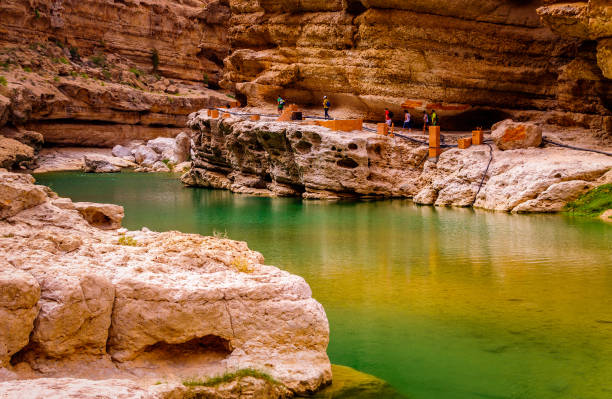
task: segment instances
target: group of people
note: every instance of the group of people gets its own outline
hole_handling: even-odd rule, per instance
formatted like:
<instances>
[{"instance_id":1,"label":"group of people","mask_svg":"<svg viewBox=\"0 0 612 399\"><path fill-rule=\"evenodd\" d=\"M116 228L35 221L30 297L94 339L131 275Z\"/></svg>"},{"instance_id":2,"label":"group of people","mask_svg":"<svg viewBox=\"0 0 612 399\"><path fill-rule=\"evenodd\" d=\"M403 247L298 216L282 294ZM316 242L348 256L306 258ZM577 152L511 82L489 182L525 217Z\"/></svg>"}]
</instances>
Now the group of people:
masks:
<instances>
[{"instance_id":1,"label":"group of people","mask_svg":"<svg viewBox=\"0 0 612 399\"><path fill-rule=\"evenodd\" d=\"M423 111L423 131L425 132L429 126L438 126L438 116L435 110L432 110L431 116L427 111ZM403 128L408 129L411 134L412 131L412 116L408 110L404 110ZM392 125L392 119L394 115L392 111L385 107L385 122L390 128Z\"/></svg>"},{"instance_id":2,"label":"group of people","mask_svg":"<svg viewBox=\"0 0 612 399\"><path fill-rule=\"evenodd\" d=\"M329 114L329 110L331 106L331 103L326 95L323 98L323 102L324 116L325 120L331 119L330 115ZM285 105L285 101L280 95L277 99L278 110L279 114L282 114Z\"/></svg>"},{"instance_id":3,"label":"group of people","mask_svg":"<svg viewBox=\"0 0 612 399\"><path fill-rule=\"evenodd\" d=\"M423 113L423 132L425 133L427 128L430 126L438 126L438 116L435 110L432 110L431 115L425 110ZM412 124L411 115L408 110L404 110L403 128L408 129L411 134L412 131ZM323 107L325 120L331 119L329 112L331 104L327 96L323 96ZM385 109L385 122L390 128L392 125L392 120L394 116L393 112L386 108ZM285 105L285 101L280 95L277 100L279 114L282 113Z\"/></svg>"}]
</instances>

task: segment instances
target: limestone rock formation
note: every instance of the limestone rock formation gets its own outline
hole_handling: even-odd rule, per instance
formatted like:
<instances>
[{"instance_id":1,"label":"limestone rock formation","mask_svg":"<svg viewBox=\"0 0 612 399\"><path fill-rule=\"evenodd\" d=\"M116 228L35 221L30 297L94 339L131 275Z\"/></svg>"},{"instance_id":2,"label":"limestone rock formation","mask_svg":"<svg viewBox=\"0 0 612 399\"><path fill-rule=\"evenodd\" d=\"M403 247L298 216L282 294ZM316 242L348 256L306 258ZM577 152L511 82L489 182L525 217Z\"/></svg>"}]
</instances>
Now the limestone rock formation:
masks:
<instances>
[{"instance_id":1,"label":"limestone rock formation","mask_svg":"<svg viewBox=\"0 0 612 399\"><path fill-rule=\"evenodd\" d=\"M83 165L84 163L83 171L87 173L116 173L121 171L121 168L118 167L107 161L103 160L89 159L86 155L83 158Z\"/></svg>"},{"instance_id":2,"label":"limestone rock formation","mask_svg":"<svg viewBox=\"0 0 612 399\"><path fill-rule=\"evenodd\" d=\"M184 398L191 392L180 382L193 377L204 379L230 371L252 368L266 372L283 384L281 389L253 378L242 378L219 387L224 395L215 396L216 389L202 389L202 396L240 398L239 391L268 392L273 399L314 391L331 380L330 364L326 354L329 330L323 307L312 298L310 288L302 278L263 264L263 256L251 250L242 242L184 233L116 230L119 225L108 214L122 215L122 207L77 203L59 197L47 188L34 185L31 176L0 172L1 213L0 218L0 314L4 323L0 335L0 385L0 397L14 398L24 387L23 379L47 377L29 382L28 389L45 397L88 397L94 391L103 397ZM167 383L153 386L160 379Z\"/></svg>"},{"instance_id":3,"label":"limestone rock formation","mask_svg":"<svg viewBox=\"0 0 612 399\"><path fill-rule=\"evenodd\" d=\"M560 115L570 112L572 123L602 131L611 130L610 89L612 82L603 76L591 44L559 37L540 22L536 9L542 5L541 1L518 2L502 0L425 2L362 0L353 1L259 2L242 0L231 2L230 42L233 50L226 60L222 86L237 90L252 105L271 103L280 93L288 102L319 106L323 95L327 94L336 108L343 107L372 120L380 120L384 107L390 107L399 116L400 103L415 111L436 108L447 128L464 129L489 125L512 115L560 122ZM610 7L606 0L590 0L585 20L592 24L590 30L602 36L608 29ZM579 62L583 70L595 71L588 80L564 72L574 61ZM607 47L607 42L601 41L600 64Z\"/></svg>"},{"instance_id":4,"label":"limestone rock formation","mask_svg":"<svg viewBox=\"0 0 612 399\"><path fill-rule=\"evenodd\" d=\"M533 147L538 147L542 141L542 128L532 123L517 123L510 120L506 120L493 126L491 137L494 141L496 146L501 150L508 150Z\"/></svg>"},{"instance_id":5,"label":"limestone rock formation","mask_svg":"<svg viewBox=\"0 0 612 399\"><path fill-rule=\"evenodd\" d=\"M455 148L444 151L436 164L427 160L427 148L396 137L383 136L367 132L339 132L301 122L246 121L240 118L213 119L202 111L192 115L190 123L195 135L194 157L191 170L182 177L184 183L188 185L228 189L236 192L260 195L299 196L306 198L389 197L413 198L417 203L441 206L471 206L502 211L529 212L556 211L580 194L586 186L604 184L612 169L612 158L607 156L558 148L499 149L485 145L473 146L465 150ZM527 124L517 124L533 130L534 136L526 134L525 138L541 140L541 128ZM499 127L503 133L516 124L506 122ZM526 144L535 145L537 140Z\"/></svg>"},{"instance_id":6,"label":"limestone rock formation","mask_svg":"<svg viewBox=\"0 0 612 399\"><path fill-rule=\"evenodd\" d=\"M140 145L134 151L134 155L136 162L146 167L152 167L155 163L161 159L161 155L148 146Z\"/></svg>"},{"instance_id":7,"label":"limestone rock formation","mask_svg":"<svg viewBox=\"0 0 612 399\"><path fill-rule=\"evenodd\" d=\"M13 169L26 168L32 165L34 161L34 149L16 140L0 135L0 168Z\"/></svg>"},{"instance_id":8,"label":"limestone rock formation","mask_svg":"<svg viewBox=\"0 0 612 399\"><path fill-rule=\"evenodd\" d=\"M121 225L124 215L123 207L112 204L102 204L87 202L75 202L74 207L83 217L90 224L101 229L109 230L118 229Z\"/></svg>"}]
</instances>

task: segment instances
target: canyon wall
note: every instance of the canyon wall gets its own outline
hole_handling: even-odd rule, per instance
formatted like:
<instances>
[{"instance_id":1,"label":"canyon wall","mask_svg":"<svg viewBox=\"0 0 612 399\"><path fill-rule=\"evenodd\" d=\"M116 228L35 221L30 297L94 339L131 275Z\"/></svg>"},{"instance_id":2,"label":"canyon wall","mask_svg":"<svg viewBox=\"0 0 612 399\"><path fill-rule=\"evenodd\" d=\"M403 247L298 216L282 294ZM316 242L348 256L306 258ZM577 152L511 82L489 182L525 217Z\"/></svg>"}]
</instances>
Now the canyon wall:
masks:
<instances>
[{"instance_id":1,"label":"canyon wall","mask_svg":"<svg viewBox=\"0 0 612 399\"><path fill-rule=\"evenodd\" d=\"M480 125L486 126L509 115L570 125L576 124L597 130L612 131L612 82L603 76L594 51L596 43L573 38L561 38L541 22L537 10L542 1L481 0L477 1L404 1L352 0L283 2L234 0L230 2L232 12L229 38L232 50L225 63L223 86L239 91L251 104L259 105L272 101L279 93L292 103L319 105L323 95L329 95L334 106L349 108L371 119L379 119L384 106L399 110L400 103L416 111L437 108L447 127L465 129ZM589 5L599 7L605 21L612 7L603 1L595 0ZM609 53L601 52L600 58L609 59Z\"/></svg>"},{"instance_id":2,"label":"canyon wall","mask_svg":"<svg viewBox=\"0 0 612 399\"><path fill-rule=\"evenodd\" d=\"M141 1L9 0L0 3L0 110L0 127L7 123L11 128L35 130L42 133L47 143L74 145L107 146L130 140L177 135L185 125L188 114L204 107L225 105L231 98L209 89L218 87L224 58L228 55L229 47L226 35L230 8L218 2L204 1Z\"/></svg>"}]
</instances>

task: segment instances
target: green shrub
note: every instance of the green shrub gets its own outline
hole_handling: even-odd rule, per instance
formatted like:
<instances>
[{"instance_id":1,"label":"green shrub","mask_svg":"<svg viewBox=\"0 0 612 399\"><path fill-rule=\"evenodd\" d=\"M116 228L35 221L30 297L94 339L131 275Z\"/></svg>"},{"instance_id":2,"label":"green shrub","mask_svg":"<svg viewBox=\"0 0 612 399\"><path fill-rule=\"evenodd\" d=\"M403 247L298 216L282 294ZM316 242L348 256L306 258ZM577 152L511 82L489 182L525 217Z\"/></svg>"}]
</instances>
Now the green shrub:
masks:
<instances>
[{"instance_id":1,"label":"green shrub","mask_svg":"<svg viewBox=\"0 0 612 399\"><path fill-rule=\"evenodd\" d=\"M204 73L203 76L203 81L204 85L208 85L209 83L209 77L207 73Z\"/></svg>"},{"instance_id":2,"label":"green shrub","mask_svg":"<svg viewBox=\"0 0 612 399\"><path fill-rule=\"evenodd\" d=\"M106 64L106 59L104 55L102 54L98 55L95 55L90 57L90 61L94 63L96 66L100 67L104 67Z\"/></svg>"},{"instance_id":3,"label":"green shrub","mask_svg":"<svg viewBox=\"0 0 612 399\"><path fill-rule=\"evenodd\" d=\"M70 74L72 77L77 77L78 75L79 74L75 71L71 71Z\"/></svg>"},{"instance_id":4,"label":"green shrub","mask_svg":"<svg viewBox=\"0 0 612 399\"><path fill-rule=\"evenodd\" d=\"M90 77L85 73L80 73L80 76L85 79L87 79Z\"/></svg>"},{"instance_id":5,"label":"green shrub","mask_svg":"<svg viewBox=\"0 0 612 399\"><path fill-rule=\"evenodd\" d=\"M80 59L80 56L77 48L75 47L70 47L70 54L72 59L76 60Z\"/></svg>"},{"instance_id":6,"label":"green shrub","mask_svg":"<svg viewBox=\"0 0 612 399\"><path fill-rule=\"evenodd\" d=\"M55 76L54 79L55 82L59 82L60 80L59 76Z\"/></svg>"},{"instance_id":7,"label":"green shrub","mask_svg":"<svg viewBox=\"0 0 612 399\"><path fill-rule=\"evenodd\" d=\"M159 54L157 50L158 49L153 49L151 53L151 59L154 73L155 72L156 72L158 68L160 60L159 58Z\"/></svg>"},{"instance_id":8,"label":"green shrub","mask_svg":"<svg viewBox=\"0 0 612 399\"><path fill-rule=\"evenodd\" d=\"M112 76L109 70L108 69L104 69L102 72L103 75L105 79L109 80L113 77Z\"/></svg>"},{"instance_id":9,"label":"green shrub","mask_svg":"<svg viewBox=\"0 0 612 399\"><path fill-rule=\"evenodd\" d=\"M58 60L60 63L68 65L66 64L69 64L69 61L64 57L60 57Z\"/></svg>"},{"instance_id":10,"label":"green shrub","mask_svg":"<svg viewBox=\"0 0 612 399\"><path fill-rule=\"evenodd\" d=\"M605 184L591 190L565 206L563 210L574 215L596 217L608 209L612 209L612 184Z\"/></svg>"},{"instance_id":11,"label":"green shrub","mask_svg":"<svg viewBox=\"0 0 612 399\"><path fill-rule=\"evenodd\" d=\"M165 164L170 170L173 170L175 165L173 162L168 159L163 159L161 162Z\"/></svg>"},{"instance_id":12,"label":"green shrub","mask_svg":"<svg viewBox=\"0 0 612 399\"><path fill-rule=\"evenodd\" d=\"M221 239L228 239L228 235L227 231L221 231L213 230L213 237Z\"/></svg>"},{"instance_id":13,"label":"green shrub","mask_svg":"<svg viewBox=\"0 0 612 399\"><path fill-rule=\"evenodd\" d=\"M136 68L129 68L129 71L134 74L137 78L140 78L143 73L143 72Z\"/></svg>"},{"instance_id":14,"label":"green shrub","mask_svg":"<svg viewBox=\"0 0 612 399\"><path fill-rule=\"evenodd\" d=\"M119 237L118 242L119 245L128 246L137 246L141 245L137 242L137 240L130 236L128 236L124 234L123 234Z\"/></svg>"},{"instance_id":15,"label":"green shrub","mask_svg":"<svg viewBox=\"0 0 612 399\"><path fill-rule=\"evenodd\" d=\"M24 71L29 73L33 71L32 70L30 67L23 67L23 69Z\"/></svg>"},{"instance_id":16,"label":"green shrub","mask_svg":"<svg viewBox=\"0 0 612 399\"><path fill-rule=\"evenodd\" d=\"M37 19L41 18L40 17L40 14L38 9L36 7L34 10L36 20Z\"/></svg>"},{"instance_id":17,"label":"green shrub","mask_svg":"<svg viewBox=\"0 0 612 399\"><path fill-rule=\"evenodd\" d=\"M189 387L203 386L208 387L212 387L238 379L246 377L252 377L263 380L275 385L279 385L281 384L268 374L251 368L245 368L247 369L242 369L235 372L228 372L220 376L212 377L205 380L195 379L191 379L183 381L183 385Z\"/></svg>"},{"instance_id":18,"label":"green shrub","mask_svg":"<svg viewBox=\"0 0 612 399\"><path fill-rule=\"evenodd\" d=\"M6 87L8 83L5 77L4 76L0 76L0 84L1 86L5 86Z\"/></svg>"}]
</instances>

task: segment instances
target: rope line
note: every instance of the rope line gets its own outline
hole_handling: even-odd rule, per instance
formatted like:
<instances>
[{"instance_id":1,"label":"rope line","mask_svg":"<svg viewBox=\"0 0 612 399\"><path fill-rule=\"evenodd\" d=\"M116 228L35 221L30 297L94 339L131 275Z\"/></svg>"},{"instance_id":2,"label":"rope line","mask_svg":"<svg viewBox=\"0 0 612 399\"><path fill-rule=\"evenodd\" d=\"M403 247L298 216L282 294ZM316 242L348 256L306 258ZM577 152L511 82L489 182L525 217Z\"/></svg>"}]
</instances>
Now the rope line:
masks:
<instances>
[{"instance_id":1,"label":"rope line","mask_svg":"<svg viewBox=\"0 0 612 399\"><path fill-rule=\"evenodd\" d=\"M575 150L582 151L597 153L609 156L612 156L612 153L607 152L599 150L583 148L560 143L552 141L544 137L542 141L548 144L555 145L561 147Z\"/></svg>"},{"instance_id":2,"label":"rope line","mask_svg":"<svg viewBox=\"0 0 612 399\"><path fill-rule=\"evenodd\" d=\"M473 206L477 199L478 194L479 194L484 183L484 181L488 173L490 165L491 165L493 158L493 150L492 145L485 141L485 144L489 147L490 151L490 157L486 168L485 171L482 176L478 189L470 206Z\"/></svg>"}]
</instances>

